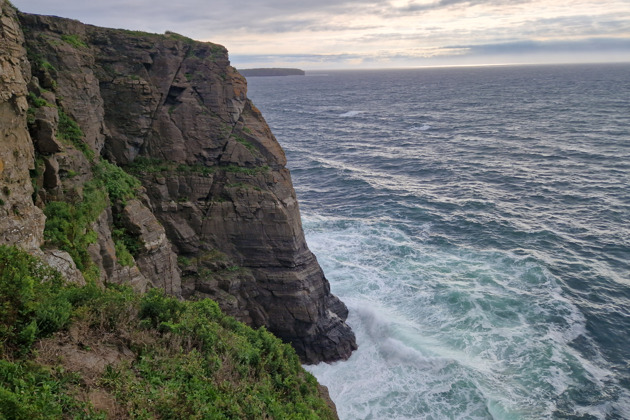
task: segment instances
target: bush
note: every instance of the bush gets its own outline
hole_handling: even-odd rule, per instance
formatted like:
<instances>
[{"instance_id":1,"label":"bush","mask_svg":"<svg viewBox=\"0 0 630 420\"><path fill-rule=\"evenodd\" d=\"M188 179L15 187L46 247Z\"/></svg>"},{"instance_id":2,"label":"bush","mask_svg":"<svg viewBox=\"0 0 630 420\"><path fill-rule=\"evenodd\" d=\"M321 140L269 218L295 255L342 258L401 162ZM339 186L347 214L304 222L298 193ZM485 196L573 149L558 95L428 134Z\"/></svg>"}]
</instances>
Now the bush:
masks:
<instances>
[{"instance_id":1,"label":"bush","mask_svg":"<svg viewBox=\"0 0 630 420\"><path fill-rule=\"evenodd\" d=\"M60 329L68 324L71 313L71 307L57 296L62 284L62 279L59 273L45 265L35 258L16 248L0 246L0 355L23 354L27 353L36 339L42 337Z\"/></svg>"},{"instance_id":2,"label":"bush","mask_svg":"<svg viewBox=\"0 0 630 420\"><path fill-rule=\"evenodd\" d=\"M100 160L93 168L95 178L103 183L108 193L110 200L114 203L118 202L124 205L126 201L137 196L142 186L140 181L133 176L127 173L120 167L105 160Z\"/></svg>"},{"instance_id":3,"label":"bush","mask_svg":"<svg viewBox=\"0 0 630 420\"><path fill-rule=\"evenodd\" d=\"M78 203L60 202L55 201L47 203L44 212L47 217L44 233L44 237L49 244L56 246L70 254L79 269L84 272L93 265L87 250L88 246L97 240L96 234L89 225L94 222L109 203L104 189L98 181L90 181L84 185L82 200Z\"/></svg>"},{"instance_id":4,"label":"bush","mask_svg":"<svg viewBox=\"0 0 630 420\"><path fill-rule=\"evenodd\" d=\"M64 286L60 275L23 251L2 246L0 252L0 350L4 360L0 359L0 418L23 419L66 418L105 419L105 414L97 412L79 396L98 389L110 395L126 418L148 418L331 419L335 416L319 396L315 379L302 369L294 350L264 329L254 330L223 314L216 303L207 299L194 302L184 302L165 295L162 290L153 289L142 297L129 288L118 286L101 289L92 284L82 287ZM105 345L114 349L124 345L134 353L127 361L109 365L98 377L83 378L80 373L68 373L60 358L61 366L44 366L34 361L30 350L35 341L65 328L74 321L82 329L81 342L74 343L88 352L91 345ZM53 347L59 340L55 337L46 344Z\"/></svg>"}]
</instances>

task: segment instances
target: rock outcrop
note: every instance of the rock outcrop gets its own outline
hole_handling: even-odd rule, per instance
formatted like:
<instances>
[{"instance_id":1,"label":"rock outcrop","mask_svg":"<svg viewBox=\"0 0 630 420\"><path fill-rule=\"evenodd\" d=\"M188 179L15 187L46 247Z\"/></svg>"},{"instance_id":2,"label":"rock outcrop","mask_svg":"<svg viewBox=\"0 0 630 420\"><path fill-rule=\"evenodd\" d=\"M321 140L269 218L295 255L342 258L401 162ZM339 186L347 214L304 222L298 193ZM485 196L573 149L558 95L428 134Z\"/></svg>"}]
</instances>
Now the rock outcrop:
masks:
<instances>
[{"instance_id":1,"label":"rock outcrop","mask_svg":"<svg viewBox=\"0 0 630 420\"><path fill-rule=\"evenodd\" d=\"M258 110L246 96L246 81L229 63L226 49L217 44L197 42L173 33L162 35L100 28L61 18L17 13L2 1L0 100L1 140L0 175L11 194L2 192L0 240L36 250L44 243L42 210L51 202L86 203L90 185L106 185L117 172L103 176L100 162L102 158L125 169L143 183L131 197L112 189L102 211L90 220L87 255L77 267L90 275L86 267L97 267L100 281L132 284L138 291L157 286L184 298L212 297L225 312L255 327L264 326L293 346L305 363L346 359L356 347L354 335L345 323L347 308L333 294L315 257L306 246L297 203L284 153ZM54 241L48 240L44 247L54 247Z\"/></svg>"},{"instance_id":2,"label":"rock outcrop","mask_svg":"<svg viewBox=\"0 0 630 420\"><path fill-rule=\"evenodd\" d=\"M14 244L31 251L38 250L43 241L44 215L40 209L33 205L32 195L33 190L28 170L34 169L34 147L29 135L26 122L28 109L27 96L27 81L30 76L30 67L26 55L23 35L14 9L3 2L0 2L0 155L0 244Z\"/></svg>"}]
</instances>

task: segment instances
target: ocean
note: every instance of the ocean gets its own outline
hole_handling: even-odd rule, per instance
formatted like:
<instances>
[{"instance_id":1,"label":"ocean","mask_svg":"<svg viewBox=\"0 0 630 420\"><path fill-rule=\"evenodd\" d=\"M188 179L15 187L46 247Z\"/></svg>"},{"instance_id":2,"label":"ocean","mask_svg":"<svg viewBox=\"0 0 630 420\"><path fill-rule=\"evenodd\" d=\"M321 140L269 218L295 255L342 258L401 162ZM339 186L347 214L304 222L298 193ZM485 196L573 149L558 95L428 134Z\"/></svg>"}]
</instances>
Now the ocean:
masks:
<instances>
[{"instance_id":1,"label":"ocean","mask_svg":"<svg viewBox=\"0 0 630 420\"><path fill-rule=\"evenodd\" d=\"M403 70L307 72L306 76L249 78L249 96L263 113L286 154L300 205L307 242L321 264L334 292L350 307L348 322L356 334L359 348L348 361L307 367L327 387L342 419L630 419L630 64L435 68Z\"/></svg>"}]
</instances>

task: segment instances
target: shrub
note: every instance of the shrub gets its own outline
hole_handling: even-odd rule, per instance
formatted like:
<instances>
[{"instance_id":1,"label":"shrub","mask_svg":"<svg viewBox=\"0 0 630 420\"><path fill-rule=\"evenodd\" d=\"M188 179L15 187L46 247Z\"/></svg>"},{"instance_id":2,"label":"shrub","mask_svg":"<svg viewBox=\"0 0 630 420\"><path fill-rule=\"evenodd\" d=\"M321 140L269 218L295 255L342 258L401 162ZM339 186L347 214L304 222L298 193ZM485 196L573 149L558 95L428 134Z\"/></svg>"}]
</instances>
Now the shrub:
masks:
<instances>
[{"instance_id":1,"label":"shrub","mask_svg":"<svg viewBox=\"0 0 630 420\"><path fill-rule=\"evenodd\" d=\"M69 253L80 270L85 273L93 264L87 251L88 246L97 240L96 234L89 225L95 221L108 204L107 196L101 184L93 180L84 185L82 200L78 203L60 202L55 201L47 203L44 212L47 217L44 233L44 237L49 244L54 245Z\"/></svg>"},{"instance_id":2,"label":"shrub","mask_svg":"<svg viewBox=\"0 0 630 420\"><path fill-rule=\"evenodd\" d=\"M133 176L127 173L120 167L105 160L100 160L93 168L95 178L103 183L106 189L110 199L114 203L118 202L124 205L126 201L137 196L142 186L140 181Z\"/></svg>"},{"instance_id":3,"label":"shrub","mask_svg":"<svg viewBox=\"0 0 630 420\"><path fill-rule=\"evenodd\" d=\"M77 123L63 111L59 108L58 113L59 117L58 128L58 135L61 139L70 143L83 153L88 160L92 161L95 155L94 152L87 143L83 140L84 134Z\"/></svg>"},{"instance_id":4,"label":"shrub","mask_svg":"<svg viewBox=\"0 0 630 420\"><path fill-rule=\"evenodd\" d=\"M35 258L14 247L0 246L0 355L5 356L9 354L23 354L29 351L34 341L38 338L64 327L69 321L71 309L67 303L57 299L57 293L62 284L62 279L59 273L45 265Z\"/></svg>"},{"instance_id":5,"label":"shrub","mask_svg":"<svg viewBox=\"0 0 630 420\"><path fill-rule=\"evenodd\" d=\"M293 349L262 328L254 330L223 314L216 303L207 299L194 302L183 302L165 295L162 290L154 289L141 297L126 287L116 286L100 289L92 283L84 287L63 286L60 275L23 251L2 246L0 252L0 349L5 360L0 360L0 418L32 419L43 418L64 418L105 419L104 413L96 413L88 403L81 401L80 395L96 388L108 393L124 413L122 417L145 418L332 419L334 415L318 395L316 380L303 370ZM83 332L81 344L88 352L92 343L83 339L110 341L114 349L124 343L134 354L130 361L109 365L99 377L83 378L80 373L71 374L62 366L44 366L27 357L34 341L68 326L75 321Z\"/></svg>"}]
</instances>

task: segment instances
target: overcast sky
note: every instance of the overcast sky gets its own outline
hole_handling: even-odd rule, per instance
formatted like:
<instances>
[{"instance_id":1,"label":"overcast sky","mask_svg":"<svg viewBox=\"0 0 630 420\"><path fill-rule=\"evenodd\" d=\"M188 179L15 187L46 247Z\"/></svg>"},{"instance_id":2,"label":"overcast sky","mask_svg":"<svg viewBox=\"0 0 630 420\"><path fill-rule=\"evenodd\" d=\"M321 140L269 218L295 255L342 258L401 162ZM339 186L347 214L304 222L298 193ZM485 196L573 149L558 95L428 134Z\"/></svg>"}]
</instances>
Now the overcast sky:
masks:
<instances>
[{"instance_id":1,"label":"overcast sky","mask_svg":"<svg viewBox=\"0 0 630 420\"><path fill-rule=\"evenodd\" d=\"M228 48L232 64L238 68L261 67L297 67L307 69L415 67L439 65L473 65L519 63L630 61L630 0L392 0L386 1L354 0L187 0L176 2L169 0L11 0L23 12L64 16L95 25L162 33L169 30L200 40L220 43Z\"/></svg>"}]
</instances>

